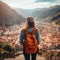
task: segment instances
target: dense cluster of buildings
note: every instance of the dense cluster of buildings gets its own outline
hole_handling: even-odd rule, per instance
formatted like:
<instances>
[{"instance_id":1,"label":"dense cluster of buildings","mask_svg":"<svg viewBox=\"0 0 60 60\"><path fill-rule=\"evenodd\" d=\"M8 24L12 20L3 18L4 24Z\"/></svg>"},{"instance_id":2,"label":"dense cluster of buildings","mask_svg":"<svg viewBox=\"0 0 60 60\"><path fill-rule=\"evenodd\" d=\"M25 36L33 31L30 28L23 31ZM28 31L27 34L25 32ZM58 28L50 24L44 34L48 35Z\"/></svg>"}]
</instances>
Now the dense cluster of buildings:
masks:
<instances>
[{"instance_id":1,"label":"dense cluster of buildings","mask_svg":"<svg viewBox=\"0 0 60 60\"><path fill-rule=\"evenodd\" d=\"M56 46L60 45L60 31L56 28L54 27L56 26L53 26L47 23L36 22L36 26L39 28L40 32L41 41L40 45L44 48L48 49L52 48L56 48ZM0 35L0 44L2 42L3 43L7 43L13 46L18 45L19 45L20 34L21 26L17 25L16 25L9 27L9 29L7 29L7 31L2 34L4 35Z\"/></svg>"}]
</instances>

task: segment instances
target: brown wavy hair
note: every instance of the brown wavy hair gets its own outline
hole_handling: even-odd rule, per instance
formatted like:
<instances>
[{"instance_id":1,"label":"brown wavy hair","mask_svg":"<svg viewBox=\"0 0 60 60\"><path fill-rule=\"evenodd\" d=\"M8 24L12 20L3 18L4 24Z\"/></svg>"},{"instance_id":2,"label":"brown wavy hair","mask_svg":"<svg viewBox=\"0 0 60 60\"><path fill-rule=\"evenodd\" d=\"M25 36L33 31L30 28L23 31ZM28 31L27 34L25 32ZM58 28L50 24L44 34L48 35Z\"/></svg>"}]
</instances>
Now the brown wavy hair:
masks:
<instances>
[{"instance_id":1,"label":"brown wavy hair","mask_svg":"<svg viewBox=\"0 0 60 60\"><path fill-rule=\"evenodd\" d=\"M36 26L35 27L35 22L33 18L34 17L28 17L25 23L23 28L26 29L30 28L29 27L28 23L29 21L33 21L34 23L34 29Z\"/></svg>"}]
</instances>

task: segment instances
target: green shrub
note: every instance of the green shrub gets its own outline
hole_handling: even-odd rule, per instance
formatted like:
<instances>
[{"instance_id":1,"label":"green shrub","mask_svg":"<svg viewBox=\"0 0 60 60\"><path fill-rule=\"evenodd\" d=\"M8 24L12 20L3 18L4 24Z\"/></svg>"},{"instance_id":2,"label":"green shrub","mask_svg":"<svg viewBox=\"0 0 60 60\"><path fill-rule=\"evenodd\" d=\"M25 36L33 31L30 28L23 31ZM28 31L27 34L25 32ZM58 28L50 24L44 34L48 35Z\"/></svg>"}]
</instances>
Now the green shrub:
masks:
<instances>
[{"instance_id":1,"label":"green shrub","mask_svg":"<svg viewBox=\"0 0 60 60\"><path fill-rule=\"evenodd\" d=\"M7 45L9 44L5 45L4 50L11 52L15 49L13 48L9 45Z\"/></svg>"}]
</instances>

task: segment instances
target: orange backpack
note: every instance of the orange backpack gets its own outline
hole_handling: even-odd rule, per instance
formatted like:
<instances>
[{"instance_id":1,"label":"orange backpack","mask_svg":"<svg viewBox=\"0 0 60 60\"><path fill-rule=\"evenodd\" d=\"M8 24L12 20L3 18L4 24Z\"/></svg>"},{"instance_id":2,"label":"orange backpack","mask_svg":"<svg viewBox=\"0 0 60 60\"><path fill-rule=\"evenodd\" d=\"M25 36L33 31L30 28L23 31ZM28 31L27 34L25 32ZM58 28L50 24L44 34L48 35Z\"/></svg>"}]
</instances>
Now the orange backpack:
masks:
<instances>
[{"instance_id":1,"label":"orange backpack","mask_svg":"<svg viewBox=\"0 0 60 60\"><path fill-rule=\"evenodd\" d=\"M30 33L25 30L24 31L26 35L26 39L23 46L24 46L24 48L25 52L29 54L36 53L37 51L37 44L38 44L35 33L37 29L34 29L32 33Z\"/></svg>"}]
</instances>

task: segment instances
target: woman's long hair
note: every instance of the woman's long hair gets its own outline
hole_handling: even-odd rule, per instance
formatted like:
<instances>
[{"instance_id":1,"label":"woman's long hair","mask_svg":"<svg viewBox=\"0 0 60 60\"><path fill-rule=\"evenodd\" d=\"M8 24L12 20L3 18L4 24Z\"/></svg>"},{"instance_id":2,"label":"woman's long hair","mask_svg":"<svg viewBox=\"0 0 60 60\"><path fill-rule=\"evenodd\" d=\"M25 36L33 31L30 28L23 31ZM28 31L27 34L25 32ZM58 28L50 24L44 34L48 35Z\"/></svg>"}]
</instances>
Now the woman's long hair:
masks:
<instances>
[{"instance_id":1,"label":"woman's long hair","mask_svg":"<svg viewBox=\"0 0 60 60\"><path fill-rule=\"evenodd\" d=\"M28 29L29 27L28 21L31 19L33 19L32 17L28 17L23 27L23 29ZM34 24L34 29L36 26L34 20L33 20Z\"/></svg>"}]
</instances>

